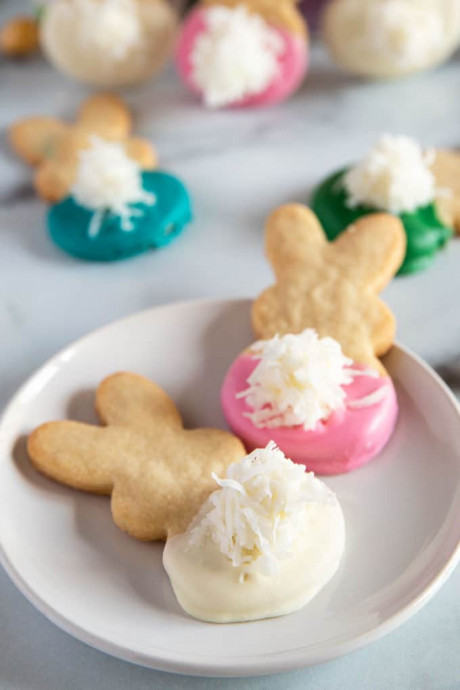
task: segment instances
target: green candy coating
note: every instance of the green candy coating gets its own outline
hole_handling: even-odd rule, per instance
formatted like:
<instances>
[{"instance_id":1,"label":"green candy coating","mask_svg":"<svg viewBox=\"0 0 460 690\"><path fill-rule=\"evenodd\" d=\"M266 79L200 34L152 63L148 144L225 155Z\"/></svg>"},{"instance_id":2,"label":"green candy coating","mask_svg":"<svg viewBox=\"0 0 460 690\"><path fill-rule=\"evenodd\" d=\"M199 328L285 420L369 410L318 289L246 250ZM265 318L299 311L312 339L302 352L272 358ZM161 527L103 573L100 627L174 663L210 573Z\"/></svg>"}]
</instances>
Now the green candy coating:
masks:
<instances>
[{"instance_id":1,"label":"green candy coating","mask_svg":"<svg viewBox=\"0 0 460 690\"><path fill-rule=\"evenodd\" d=\"M431 204L421 207L412 213L402 213L398 215L402 222L407 236L407 246L405 259L397 275L410 274L424 270L429 267L434 260L436 255L445 245L453 235L452 229L443 224L437 215L435 204ZM333 240L351 224L362 217L382 210L362 205L351 208L347 204L347 195L343 182L343 178L348 169L344 169L330 176L315 189L312 196L311 207L319 219L329 240Z\"/></svg>"}]
</instances>

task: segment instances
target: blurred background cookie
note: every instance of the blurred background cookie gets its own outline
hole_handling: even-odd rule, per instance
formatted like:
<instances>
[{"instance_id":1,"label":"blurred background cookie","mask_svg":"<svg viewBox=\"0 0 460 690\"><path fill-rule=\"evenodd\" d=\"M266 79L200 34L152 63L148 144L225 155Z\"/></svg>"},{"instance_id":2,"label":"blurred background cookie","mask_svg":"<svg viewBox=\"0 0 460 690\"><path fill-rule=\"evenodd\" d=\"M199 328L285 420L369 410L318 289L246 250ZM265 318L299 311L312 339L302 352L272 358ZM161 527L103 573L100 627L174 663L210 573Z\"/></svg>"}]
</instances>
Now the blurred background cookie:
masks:
<instances>
[{"instance_id":1,"label":"blurred background cookie","mask_svg":"<svg viewBox=\"0 0 460 690\"><path fill-rule=\"evenodd\" d=\"M433 67L447 60L460 43L460 6L457 0L332 0L325 9L322 27L325 41L332 57L338 65L355 74L373 78L395 78Z\"/></svg>"},{"instance_id":2,"label":"blurred background cookie","mask_svg":"<svg viewBox=\"0 0 460 690\"><path fill-rule=\"evenodd\" d=\"M177 13L167 0L56 0L46 6L40 26L40 39L45 54L54 67L68 76L82 82L100 87L120 87L142 82L147 80L159 71L171 54L178 21Z\"/></svg>"},{"instance_id":3,"label":"blurred background cookie","mask_svg":"<svg viewBox=\"0 0 460 690\"><path fill-rule=\"evenodd\" d=\"M43 116L24 118L13 124L9 130L10 144L17 155L30 165L35 167L34 184L37 194L47 203L54 203L66 197L75 178L79 152L90 146L91 138L95 135L105 140L122 142L126 153L140 164L144 170L155 167L157 160L155 150L149 141L129 136L132 126L132 115L124 101L114 94L105 93L95 95L85 100L81 106L75 123L65 123L53 117Z\"/></svg>"},{"instance_id":4,"label":"blurred background cookie","mask_svg":"<svg viewBox=\"0 0 460 690\"><path fill-rule=\"evenodd\" d=\"M38 23L35 18L27 16L17 16L5 23L0 29L0 52L10 57L16 58L20 58L28 56L38 51L39 47L39 34Z\"/></svg>"},{"instance_id":5,"label":"blurred background cookie","mask_svg":"<svg viewBox=\"0 0 460 690\"><path fill-rule=\"evenodd\" d=\"M296 90L304 78L308 65L308 32L306 23L293 0L204 0L186 16L177 44L176 63L179 75L190 90L199 95L207 107L263 106L285 100Z\"/></svg>"}]
</instances>

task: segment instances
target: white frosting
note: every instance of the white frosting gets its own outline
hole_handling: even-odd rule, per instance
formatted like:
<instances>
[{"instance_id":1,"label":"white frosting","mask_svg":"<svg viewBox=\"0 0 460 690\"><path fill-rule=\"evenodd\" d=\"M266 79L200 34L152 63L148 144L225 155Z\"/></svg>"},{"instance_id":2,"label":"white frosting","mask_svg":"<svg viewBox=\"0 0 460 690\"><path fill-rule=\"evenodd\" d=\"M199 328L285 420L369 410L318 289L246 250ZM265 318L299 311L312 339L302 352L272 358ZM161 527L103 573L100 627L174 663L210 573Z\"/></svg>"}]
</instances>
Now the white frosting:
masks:
<instances>
[{"instance_id":1,"label":"white frosting","mask_svg":"<svg viewBox=\"0 0 460 690\"><path fill-rule=\"evenodd\" d=\"M269 428L302 426L306 430L313 430L319 421L327 419L333 411L344 407L345 393L342 386L352 382L352 373L346 368L353 362L342 353L339 343L329 337L319 338L314 329L308 329L297 335L289 334L281 337L276 336L270 340L257 342L251 349L252 354L260 360L248 379L249 388L239 393L237 397L244 397L247 403L254 411L247 414L255 426Z\"/></svg>"},{"instance_id":2,"label":"white frosting","mask_svg":"<svg viewBox=\"0 0 460 690\"><path fill-rule=\"evenodd\" d=\"M251 620L286 614L302 607L329 581L338 568L345 544L345 531L342 511L334 494L311 473L306 473L305 468L287 459L271 442L266 449L257 450L228 468L226 478L218 481L220 488L209 497L186 532L168 539L163 554L163 562L180 605L193 617L212 622L227 622Z\"/></svg>"},{"instance_id":3,"label":"white frosting","mask_svg":"<svg viewBox=\"0 0 460 690\"><path fill-rule=\"evenodd\" d=\"M75 181L72 186L70 192L76 202L93 211L108 211L121 217L123 230L128 231L134 228L130 217L143 213L138 209L129 208L131 204L140 203L151 205L155 203L155 196L142 188L141 169L137 162L130 158L126 153L122 145L93 136L90 147L80 151ZM91 226L89 234L93 236L98 233L98 221Z\"/></svg>"},{"instance_id":4,"label":"white frosting","mask_svg":"<svg viewBox=\"0 0 460 690\"><path fill-rule=\"evenodd\" d=\"M348 196L348 205L352 208L361 204L370 206L376 209L393 213L411 212L432 202L436 193L435 179L430 167L433 161L433 154L424 152L417 142L406 136L396 136L387 134L381 136L372 150L359 162L346 173L343 179L343 183Z\"/></svg>"},{"instance_id":5,"label":"white frosting","mask_svg":"<svg viewBox=\"0 0 460 690\"><path fill-rule=\"evenodd\" d=\"M280 34L274 29L260 16L250 12L243 4L233 8L215 6L206 10L206 20L207 28L197 37L190 57L192 66L192 75L195 82L202 91L205 102L209 107L221 107L264 91L279 72L278 58L283 52L284 42Z\"/></svg>"},{"instance_id":6,"label":"white frosting","mask_svg":"<svg viewBox=\"0 0 460 690\"><path fill-rule=\"evenodd\" d=\"M334 497L324 484L315 478L313 473L306 473L305 466L296 464L285 457L282 451L277 448L274 442L270 442L265 449L257 449L237 463L231 464L227 469L226 478L221 479L213 475L214 479L221 488L212 494L190 528L190 545L201 545L208 538L212 539L222 554L228 557L235 567L252 565L254 570L270 575L279 572L279 561L293 556L293 546L298 528L298 524L305 504L309 502L326 502Z\"/></svg>"},{"instance_id":7,"label":"white frosting","mask_svg":"<svg viewBox=\"0 0 460 690\"><path fill-rule=\"evenodd\" d=\"M360 2L360 8L364 15L363 19L365 27L361 34L360 41L370 49L377 52L397 68L406 70L416 68L425 61L425 54L436 54L442 50L445 39L445 29L439 10L434 6L430 6L418 0L381 0L377 2Z\"/></svg>"}]
</instances>

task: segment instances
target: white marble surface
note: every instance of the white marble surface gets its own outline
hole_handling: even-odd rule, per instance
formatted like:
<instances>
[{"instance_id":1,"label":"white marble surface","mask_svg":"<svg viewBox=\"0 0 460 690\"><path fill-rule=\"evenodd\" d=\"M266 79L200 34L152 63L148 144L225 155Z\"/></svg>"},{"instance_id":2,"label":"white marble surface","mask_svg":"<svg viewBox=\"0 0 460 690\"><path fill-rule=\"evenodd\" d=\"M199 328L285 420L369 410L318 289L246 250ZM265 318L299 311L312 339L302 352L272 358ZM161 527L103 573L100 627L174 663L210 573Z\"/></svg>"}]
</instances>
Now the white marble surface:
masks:
<instances>
[{"instance_id":1,"label":"white marble surface","mask_svg":"<svg viewBox=\"0 0 460 690\"><path fill-rule=\"evenodd\" d=\"M71 116L86 90L61 78L39 59L26 63L0 62L0 314L0 408L31 372L65 344L106 322L156 304L203 296L226 297L255 295L271 281L271 274L263 256L263 220L270 209L289 200L304 201L310 188L326 173L357 157L381 131L405 132L429 144L449 146L460 144L460 57L438 71L395 84L364 84L339 75L317 48L310 77L299 94L287 105L266 111L205 113L184 91L170 71L157 82L125 94L137 113L137 131L156 142L163 165L186 180L195 201L196 221L182 237L165 250L115 265L84 264L57 251L44 232L44 206L32 196L29 171L9 153L2 132L17 116L40 113ZM108 657L68 637L34 610L0 571L0 687L4 690L61 690L97 687L106 690L153 688L222 688L346 690L360 688L376 690L452 690L460 688L460 573L458 569L443 589L421 613L387 638L355 654L318 667L266 679L206 680L170 676L142 669ZM460 385L460 240L454 240L428 273L394 281L385 293L398 318L400 340L449 374L451 383ZM0 3L0 21L25 3L15 0Z\"/></svg>"}]
</instances>

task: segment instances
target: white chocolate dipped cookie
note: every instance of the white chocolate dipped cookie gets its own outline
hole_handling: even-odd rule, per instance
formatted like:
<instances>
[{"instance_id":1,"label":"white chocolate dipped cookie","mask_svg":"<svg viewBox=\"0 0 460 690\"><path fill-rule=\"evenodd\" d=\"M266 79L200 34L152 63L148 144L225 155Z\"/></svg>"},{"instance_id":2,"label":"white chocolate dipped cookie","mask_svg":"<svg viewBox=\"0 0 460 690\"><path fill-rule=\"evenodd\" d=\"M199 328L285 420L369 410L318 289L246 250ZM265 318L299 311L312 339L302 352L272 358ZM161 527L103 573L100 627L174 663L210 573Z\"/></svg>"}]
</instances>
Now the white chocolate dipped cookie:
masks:
<instances>
[{"instance_id":1,"label":"white chocolate dipped cookie","mask_svg":"<svg viewBox=\"0 0 460 690\"><path fill-rule=\"evenodd\" d=\"M330 53L337 64L352 73L371 78L396 78L436 66L448 59L460 43L460 5L457 0L332 0L326 9L323 19L323 34Z\"/></svg>"},{"instance_id":2,"label":"white chocolate dipped cookie","mask_svg":"<svg viewBox=\"0 0 460 690\"><path fill-rule=\"evenodd\" d=\"M166 0L56 0L47 6L41 25L41 43L46 56L55 67L66 75L81 82L104 88L124 86L145 81L159 71L171 53L178 21L177 13Z\"/></svg>"},{"instance_id":3,"label":"white chocolate dipped cookie","mask_svg":"<svg viewBox=\"0 0 460 690\"><path fill-rule=\"evenodd\" d=\"M294 464L271 442L264 448L257 449L241 461L230 465L223 479L213 475L217 488L204 504L186 531L168 539L163 554L163 562L179 603L189 615L205 621L217 623L241 622L284 615L302 608L327 584L337 571L345 548L345 526L341 507L334 493L303 466Z\"/></svg>"}]
</instances>

